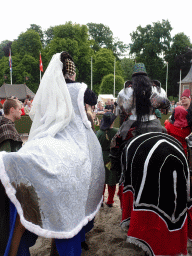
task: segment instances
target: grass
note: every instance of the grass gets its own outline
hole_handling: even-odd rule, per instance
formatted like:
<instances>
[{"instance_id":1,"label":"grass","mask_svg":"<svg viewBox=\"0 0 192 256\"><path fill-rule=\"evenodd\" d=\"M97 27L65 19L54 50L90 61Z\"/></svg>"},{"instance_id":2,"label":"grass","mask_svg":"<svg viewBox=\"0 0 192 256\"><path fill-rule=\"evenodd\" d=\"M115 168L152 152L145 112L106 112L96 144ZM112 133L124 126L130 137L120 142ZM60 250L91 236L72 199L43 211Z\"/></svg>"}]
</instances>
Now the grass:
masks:
<instances>
[{"instance_id":1,"label":"grass","mask_svg":"<svg viewBox=\"0 0 192 256\"><path fill-rule=\"evenodd\" d=\"M172 113L168 113L167 115L162 114L162 118L160 120L162 126L164 126L164 123L166 119L170 119L169 118L171 114Z\"/></svg>"}]
</instances>

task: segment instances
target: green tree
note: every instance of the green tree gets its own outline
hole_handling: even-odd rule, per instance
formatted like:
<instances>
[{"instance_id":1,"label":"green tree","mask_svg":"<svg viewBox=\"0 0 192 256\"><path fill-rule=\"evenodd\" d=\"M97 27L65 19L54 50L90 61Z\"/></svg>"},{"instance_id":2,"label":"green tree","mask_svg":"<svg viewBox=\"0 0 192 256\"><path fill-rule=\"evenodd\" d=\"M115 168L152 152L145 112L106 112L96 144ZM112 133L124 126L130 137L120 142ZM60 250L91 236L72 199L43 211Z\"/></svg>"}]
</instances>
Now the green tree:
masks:
<instances>
[{"instance_id":1,"label":"green tree","mask_svg":"<svg viewBox=\"0 0 192 256\"><path fill-rule=\"evenodd\" d=\"M105 49L107 48L102 48L94 55L93 60L93 84L95 92L98 93L101 82L104 76L111 74L114 74L114 62L115 64L115 69L116 75L118 75L122 76L122 71L119 60L115 62L115 57L112 51L113 50Z\"/></svg>"},{"instance_id":2,"label":"green tree","mask_svg":"<svg viewBox=\"0 0 192 256\"><path fill-rule=\"evenodd\" d=\"M174 97L178 96L179 90L179 85L178 83L180 79L180 69L182 69L182 79L186 76L189 71L191 65L190 62L192 58L192 45L188 36L187 36L183 33L177 33L173 38L171 47L167 53L165 57L165 59L168 63L168 71L169 69L168 76L168 95L170 96L174 96Z\"/></svg>"},{"instance_id":3,"label":"green tree","mask_svg":"<svg viewBox=\"0 0 192 256\"><path fill-rule=\"evenodd\" d=\"M12 80L13 84L23 84L25 82L24 77L24 76L23 72L24 68L22 64L22 57L18 54L14 54L16 55L12 55Z\"/></svg>"},{"instance_id":4,"label":"green tree","mask_svg":"<svg viewBox=\"0 0 192 256\"><path fill-rule=\"evenodd\" d=\"M77 77L79 82L85 82L88 86L90 89L91 79L91 58L94 54L92 49L90 47L88 42L79 46L78 53L77 58L78 56L78 59L76 63L76 65L78 69L78 77Z\"/></svg>"},{"instance_id":5,"label":"green tree","mask_svg":"<svg viewBox=\"0 0 192 256\"><path fill-rule=\"evenodd\" d=\"M71 21L69 22L67 22L63 25L55 26L53 29L53 34L55 39L55 37L60 38L69 38L78 42L79 43L87 42L88 38L88 30L86 26L87 25L74 24L73 25Z\"/></svg>"},{"instance_id":6,"label":"green tree","mask_svg":"<svg viewBox=\"0 0 192 256\"><path fill-rule=\"evenodd\" d=\"M40 80L39 69L39 60L36 59L30 55L25 55L21 58L20 54L15 54L17 55L12 56L12 60L13 64L12 69L12 80L13 84L20 84L27 83L27 86L34 92L36 92L38 88ZM9 84L11 83L10 79L9 62L9 58L7 57L3 57L0 61L0 83L1 85L5 82ZM26 75L30 79L26 82L25 79ZM7 75L7 79L5 81L4 78L5 73Z\"/></svg>"},{"instance_id":7,"label":"green tree","mask_svg":"<svg viewBox=\"0 0 192 256\"><path fill-rule=\"evenodd\" d=\"M59 52L66 51L70 53L73 57L75 62L76 62L78 53L78 42L69 38L56 38L52 39L48 46L46 47L47 57L47 58L50 62L50 60L54 54Z\"/></svg>"},{"instance_id":8,"label":"green tree","mask_svg":"<svg viewBox=\"0 0 192 256\"><path fill-rule=\"evenodd\" d=\"M132 78L132 76L133 68L135 64L134 60L129 58L123 57L125 58L121 59L121 66L123 73L123 77L125 81L133 79Z\"/></svg>"},{"instance_id":9,"label":"green tree","mask_svg":"<svg viewBox=\"0 0 192 256\"><path fill-rule=\"evenodd\" d=\"M39 60L30 55L26 54L22 59L21 63L22 71L22 76L25 77L29 77L29 79L30 80L26 81L27 86L35 93L37 91L40 81L39 61Z\"/></svg>"},{"instance_id":10,"label":"green tree","mask_svg":"<svg viewBox=\"0 0 192 256\"><path fill-rule=\"evenodd\" d=\"M101 83L99 94L113 94L114 92L114 74L110 74L105 76L104 76ZM122 88L123 90L124 84L124 80L122 76L117 76L119 75L115 76L115 95L116 97L118 93Z\"/></svg>"},{"instance_id":11,"label":"green tree","mask_svg":"<svg viewBox=\"0 0 192 256\"><path fill-rule=\"evenodd\" d=\"M97 52L100 48L106 48L112 50L116 57L118 57L122 55L128 48L128 46L118 39L113 37L113 33L108 26L106 26L101 23L100 24L94 23L88 23L87 25L89 29L90 40L91 40L93 50Z\"/></svg>"},{"instance_id":12,"label":"green tree","mask_svg":"<svg viewBox=\"0 0 192 256\"><path fill-rule=\"evenodd\" d=\"M87 25L89 29L90 39L93 39L94 41L93 49L96 51L100 50L99 49L104 47L110 49L112 48L113 38L113 34L109 27L102 24L103 23L98 24L94 23L88 23Z\"/></svg>"},{"instance_id":13,"label":"green tree","mask_svg":"<svg viewBox=\"0 0 192 256\"><path fill-rule=\"evenodd\" d=\"M44 34L42 30L41 26L34 24L30 24L30 28L26 29L28 30L26 31L33 30L39 34L42 46L44 46L45 42L44 38Z\"/></svg>"},{"instance_id":14,"label":"green tree","mask_svg":"<svg viewBox=\"0 0 192 256\"><path fill-rule=\"evenodd\" d=\"M50 41L48 45L46 46L45 51L47 54L47 60L49 61L53 55L57 52L59 52L66 51L70 53L73 58L76 65L77 81L87 83L90 88L91 64L91 56L93 55L93 51L90 47L90 43L88 40L88 30L87 26L84 25L82 26L78 24L72 24L72 22L68 22L64 25L56 26L52 28L52 31L53 37Z\"/></svg>"},{"instance_id":15,"label":"green tree","mask_svg":"<svg viewBox=\"0 0 192 256\"><path fill-rule=\"evenodd\" d=\"M37 59L39 58L39 54L42 49L42 46L39 34L35 31L30 29L24 33L21 33L18 38L18 39L13 42L12 45L12 51L13 55L18 54L19 54L22 56L26 55L24 54L29 54L35 58Z\"/></svg>"},{"instance_id":16,"label":"green tree","mask_svg":"<svg viewBox=\"0 0 192 256\"><path fill-rule=\"evenodd\" d=\"M10 83L10 77L9 62L8 57L3 56L0 60L0 87L4 82L9 83ZM4 75L7 75L7 79L5 81L4 79Z\"/></svg>"},{"instance_id":17,"label":"green tree","mask_svg":"<svg viewBox=\"0 0 192 256\"><path fill-rule=\"evenodd\" d=\"M130 34L131 36L132 44L130 44L130 53L136 55L136 62L143 62L146 67L148 75L153 79L157 79L164 82L165 78L165 73L166 71L163 58L170 48L171 38L171 33L172 28L168 20L162 20L162 22L154 22L153 25L148 25L144 28L140 26L137 27L136 31Z\"/></svg>"},{"instance_id":18,"label":"green tree","mask_svg":"<svg viewBox=\"0 0 192 256\"><path fill-rule=\"evenodd\" d=\"M9 56L9 49L11 46L12 42L8 40L4 40L6 41L2 41L0 45L0 60L3 56L7 56L5 57Z\"/></svg>"},{"instance_id":19,"label":"green tree","mask_svg":"<svg viewBox=\"0 0 192 256\"><path fill-rule=\"evenodd\" d=\"M54 36L54 27L50 26L52 27L50 27L44 32L45 36L45 46L49 44L53 38Z\"/></svg>"},{"instance_id":20,"label":"green tree","mask_svg":"<svg viewBox=\"0 0 192 256\"><path fill-rule=\"evenodd\" d=\"M137 57L138 56L142 55L144 53L158 55L164 53L170 48L171 36L170 31L171 33L172 28L168 20L162 20L162 22L153 22L153 25L147 25L147 26L143 28L140 26L137 27L136 31L130 34L131 35L131 39L133 43L130 46L131 53L135 53Z\"/></svg>"}]
</instances>

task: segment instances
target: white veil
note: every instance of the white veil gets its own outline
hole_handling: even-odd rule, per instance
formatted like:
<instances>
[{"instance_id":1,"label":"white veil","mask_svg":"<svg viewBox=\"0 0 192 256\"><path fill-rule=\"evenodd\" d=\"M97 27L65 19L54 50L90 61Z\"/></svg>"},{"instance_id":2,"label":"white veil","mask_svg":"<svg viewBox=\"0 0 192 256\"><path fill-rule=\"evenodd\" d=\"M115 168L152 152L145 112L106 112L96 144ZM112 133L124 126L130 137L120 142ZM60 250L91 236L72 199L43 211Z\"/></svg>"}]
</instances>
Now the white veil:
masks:
<instances>
[{"instance_id":1,"label":"white veil","mask_svg":"<svg viewBox=\"0 0 192 256\"><path fill-rule=\"evenodd\" d=\"M60 131L64 129L68 125L71 120L73 116L73 108L70 95L62 72L63 65L60 59L61 53L56 53L52 58L46 70L32 104L32 108L30 112L30 116L33 121L29 136L29 141L33 138L38 138L43 137L49 135L53 137Z\"/></svg>"}]
</instances>

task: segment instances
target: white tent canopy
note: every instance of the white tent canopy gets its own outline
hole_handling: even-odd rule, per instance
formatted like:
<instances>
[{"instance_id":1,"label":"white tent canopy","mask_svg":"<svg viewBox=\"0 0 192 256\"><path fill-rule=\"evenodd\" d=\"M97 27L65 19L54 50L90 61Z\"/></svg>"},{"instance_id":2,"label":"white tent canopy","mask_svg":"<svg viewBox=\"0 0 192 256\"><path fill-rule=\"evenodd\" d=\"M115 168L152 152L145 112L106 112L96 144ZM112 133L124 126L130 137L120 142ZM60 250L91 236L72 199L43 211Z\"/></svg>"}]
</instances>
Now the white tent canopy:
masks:
<instances>
[{"instance_id":1,"label":"white tent canopy","mask_svg":"<svg viewBox=\"0 0 192 256\"><path fill-rule=\"evenodd\" d=\"M116 101L116 98L111 94L100 94L98 97L98 102L101 101L104 103L106 103L108 99L114 99L112 100Z\"/></svg>"}]
</instances>

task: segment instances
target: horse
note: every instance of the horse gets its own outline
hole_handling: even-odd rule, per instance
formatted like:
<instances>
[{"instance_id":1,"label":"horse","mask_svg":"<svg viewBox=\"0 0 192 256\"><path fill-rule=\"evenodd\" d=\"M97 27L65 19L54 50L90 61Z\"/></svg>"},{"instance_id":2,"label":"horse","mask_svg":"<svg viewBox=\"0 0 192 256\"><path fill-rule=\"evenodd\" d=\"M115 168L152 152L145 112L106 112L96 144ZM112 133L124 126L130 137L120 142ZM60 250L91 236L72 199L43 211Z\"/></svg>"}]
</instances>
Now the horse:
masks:
<instances>
[{"instance_id":1,"label":"horse","mask_svg":"<svg viewBox=\"0 0 192 256\"><path fill-rule=\"evenodd\" d=\"M182 146L179 141L166 133L156 132L150 132L136 136L129 140L122 150L121 157L121 176L120 183L123 188L122 209L122 215L121 226L123 229L128 228L127 235L127 242L134 244L142 248L146 254L151 256L158 255L175 255L182 254L187 255L187 240L192 238L192 199L190 193L190 180L189 165Z\"/></svg>"}]
</instances>

